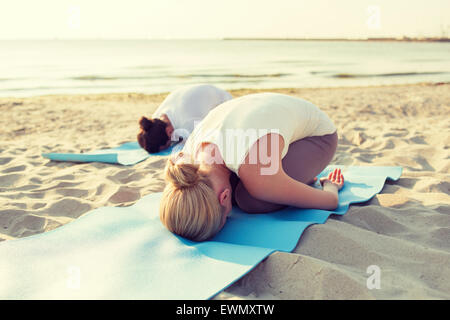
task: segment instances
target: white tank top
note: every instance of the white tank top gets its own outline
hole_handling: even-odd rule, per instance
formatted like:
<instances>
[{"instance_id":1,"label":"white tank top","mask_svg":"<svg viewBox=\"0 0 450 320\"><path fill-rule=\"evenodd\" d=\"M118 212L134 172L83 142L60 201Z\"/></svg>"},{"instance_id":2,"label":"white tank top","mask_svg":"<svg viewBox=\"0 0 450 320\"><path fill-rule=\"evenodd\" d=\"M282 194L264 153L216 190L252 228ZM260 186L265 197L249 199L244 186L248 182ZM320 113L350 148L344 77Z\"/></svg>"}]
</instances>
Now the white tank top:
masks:
<instances>
[{"instance_id":1,"label":"white tank top","mask_svg":"<svg viewBox=\"0 0 450 320\"><path fill-rule=\"evenodd\" d=\"M170 93L153 114L153 118L158 118L165 113L171 122L173 127L176 141L180 136L187 140L187 136L193 131L196 122L201 121L209 112L209 111L225 101L232 99L231 94L223 90L212 85L204 84L199 85L192 85L180 88Z\"/></svg>"},{"instance_id":2,"label":"white tank top","mask_svg":"<svg viewBox=\"0 0 450 320\"><path fill-rule=\"evenodd\" d=\"M258 93L244 96L223 103L211 111L195 128L187 140L183 150L187 154L194 155L201 143L207 142L216 144L228 168L237 174L240 166L245 159L250 149L257 140L269 133L278 133L284 138L284 147L282 153L282 158L286 155L290 143L311 136L321 136L334 133L337 129L330 118L315 105L303 99L275 93Z\"/></svg>"}]
</instances>

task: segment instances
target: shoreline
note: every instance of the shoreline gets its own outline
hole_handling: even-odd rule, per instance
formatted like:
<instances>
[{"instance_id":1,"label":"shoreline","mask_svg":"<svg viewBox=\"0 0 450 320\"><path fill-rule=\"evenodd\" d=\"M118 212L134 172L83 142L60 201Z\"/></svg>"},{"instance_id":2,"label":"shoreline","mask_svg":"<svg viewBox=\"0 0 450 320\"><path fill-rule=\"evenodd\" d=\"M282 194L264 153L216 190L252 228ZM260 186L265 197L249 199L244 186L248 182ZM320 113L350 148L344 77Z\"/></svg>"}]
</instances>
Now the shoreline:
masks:
<instances>
[{"instance_id":1,"label":"shoreline","mask_svg":"<svg viewBox=\"0 0 450 320\"><path fill-rule=\"evenodd\" d=\"M356 41L365 42L385 41L392 42L450 42L450 38L446 37L410 37L404 36L402 37L381 37L359 38L263 38L241 37L203 38L128 38L124 39L118 38L44 38L21 38L7 39L9 38L0 39L0 41L78 41L175 41L209 41L213 40L224 41L231 41L235 40L240 41L347 41L352 42Z\"/></svg>"},{"instance_id":2,"label":"shoreline","mask_svg":"<svg viewBox=\"0 0 450 320\"><path fill-rule=\"evenodd\" d=\"M296 90L331 90L354 89L372 88L393 87L416 86L434 86L449 85L450 82L442 81L444 82L439 81L435 82L423 82L411 83L389 84L370 85L344 86L314 87L285 87L261 88L250 88L246 87L235 89L224 89L231 93L235 92L238 93L243 91L246 92L255 91L253 92L272 91L277 92L289 90L289 91ZM138 96L142 95L145 96L153 96L158 97L167 95L171 92L148 93L132 91L128 92L114 92L92 93L83 93L51 94L37 95L18 97L20 96L6 96L4 97L0 96L0 108L1 106L2 100L16 99L21 100L51 97L66 97L70 96L79 97L92 97L99 96L97 97L112 96L127 96L131 95Z\"/></svg>"}]
</instances>

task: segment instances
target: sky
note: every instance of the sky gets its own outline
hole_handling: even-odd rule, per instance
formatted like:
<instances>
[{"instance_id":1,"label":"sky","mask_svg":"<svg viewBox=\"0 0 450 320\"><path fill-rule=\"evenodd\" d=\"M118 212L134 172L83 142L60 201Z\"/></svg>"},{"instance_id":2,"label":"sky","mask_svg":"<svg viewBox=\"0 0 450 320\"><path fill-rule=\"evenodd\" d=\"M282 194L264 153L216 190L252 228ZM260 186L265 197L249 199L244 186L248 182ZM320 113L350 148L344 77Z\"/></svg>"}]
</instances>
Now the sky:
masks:
<instances>
[{"instance_id":1,"label":"sky","mask_svg":"<svg viewBox=\"0 0 450 320\"><path fill-rule=\"evenodd\" d=\"M167 39L250 38L356 38L379 37L429 37L450 36L450 0L263 0L38 0L1 0L0 5L0 39L152 39Z\"/></svg>"}]
</instances>

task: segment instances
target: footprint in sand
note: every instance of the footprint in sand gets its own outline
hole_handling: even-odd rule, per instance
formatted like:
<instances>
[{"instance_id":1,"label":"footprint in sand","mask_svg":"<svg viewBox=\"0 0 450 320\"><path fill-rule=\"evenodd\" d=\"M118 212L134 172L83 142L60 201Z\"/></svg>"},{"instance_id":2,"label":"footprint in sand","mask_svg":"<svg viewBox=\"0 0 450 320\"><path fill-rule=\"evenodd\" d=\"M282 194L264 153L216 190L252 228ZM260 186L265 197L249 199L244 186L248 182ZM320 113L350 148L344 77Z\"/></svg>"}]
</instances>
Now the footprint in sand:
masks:
<instances>
[{"instance_id":1,"label":"footprint in sand","mask_svg":"<svg viewBox=\"0 0 450 320\"><path fill-rule=\"evenodd\" d=\"M4 210L0 210L0 226L1 230L5 230L10 228L14 222L15 220L19 219L24 216L27 215L27 211L18 209L6 209Z\"/></svg>"},{"instance_id":2,"label":"footprint in sand","mask_svg":"<svg viewBox=\"0 0 450 320\"><path fill-rule=\"evenodd\" d=\"M67 174L69 175L57 176L59 177L54 177L53 180L74 180L75 178L76 177L72 174Z\"/></svg>"},{"instance_id":3,"label":"footprint in sand","mask_svg":"<svg viewBox=\"0 0 450 320\"><path fill-rule=\"evenodd\" d=\"M85 198L87 197L89 193L88 190L79 189L75 188L64 188L60 189L56 189L55 191L59 194L65 196L79 198Z\"/></svg>"},{"instance_id":4,"label":"footprint in sand","mask_svg":"<svg viewBox=\"0 0 450 320\"><path fill-rule=\"evenodd\" d=\"M135 172L135 170L131 169L124 169L126 170L121 170L115 174L111 176L108 176L108 179L112 180L114 182L121 184L125 184L129 182L130 180L130 176L132 176Z\"/></svg>"},{"instance_id":5,"label":"footprint in sand","mask_svg":"<svg viewBox=\"0 0 450 320\"><path fill-rule=\"evenodd\" d=\"M26 165L22 165L18 166L12 167L2 170L2 173L10 173L22 171L25 171L26 167Z\"/></svg>"},{"instance_id":6,"label":"footprint in sand","mask_svg":"<svg viewBox=\"0 0 450 320\"><path fill-rule=\"evenodd\" d=\"M42 184L43 182L40 178L36 177L34 177L30 179L30 182L37 184Z\"/></svg>"},{"instance_id":7,"label":"footprint in sand","mask_svg":"<svg viewBox=\"0 0 450 320\"><path fill-rule=\"evenodd\" d=\"M0 165L4 165L10 162L13 158L11 157L1 157L0 160Z\"/></svg>"},{"instance_id":8,"label":"footprint in sand","mask_svg":"<svg viewBox=\"0 0 450 320\"><path fill-rule=\"evenodd\" d=\"M416 137L409 138L408 141L409 142L416 144L426 145L428 144L425 140L423 136L414 136Z\"/></svg>"},{"instance_id":9,"label":"footprint in sand","mask_svg":"<svg viewBox=\"0 0 450 320\"><path fill-rule=\"evenodd\" d=\"M77 218L92 208L92 206L77 199L64 198L51 204L49 208L43 211L53 216L64 216L72 218Z\"/></svg>"},{"instance_id":10,"label":"footprint in sand","mask_svg":"<svg viewBox=\"0 0 450 320\"><path fill-rule=\"evenodd\" d=\"M6 175L0 176L0 187L11 187L18 184L18 182L22 179L24 175L22 174L8 174Z\"/></svg>"},{"instance_id":11,"label":"footprint in sand","mask_svg":"<svg viewBox=\"0 0 450 320\"><path fill-rule=\"evenodd\" d=\"M140 194L139 190L134 189L127 187L120 187L118 191L116 192L109 198L109 202L111 202L115 204L122 203L130 202L138 200L140 198Z\"/></svg>"},{"instance_id":12,"label":"footprint in sand","mask_svg":"<svg viewBox=\"0 0 450 320\"><path fill-rule=\"evenodd\" d=\"M8 231L10 236L19 237L23 237L38 233L43 231L45 227L47 219L31 214L26 216L22 219L16 219L11 227Z\"/></svg>"},{"instance_id":13,"label":"footprint in sand","mask_svg":"<svg viewBox=\"0 0 450 320\"><path fill-rule=\"evenodd\" d=\"M37 210L42 208L46 206L46 203L37 203L33 204L31 208L34 210Z\"/></svg>"}]
</instances>

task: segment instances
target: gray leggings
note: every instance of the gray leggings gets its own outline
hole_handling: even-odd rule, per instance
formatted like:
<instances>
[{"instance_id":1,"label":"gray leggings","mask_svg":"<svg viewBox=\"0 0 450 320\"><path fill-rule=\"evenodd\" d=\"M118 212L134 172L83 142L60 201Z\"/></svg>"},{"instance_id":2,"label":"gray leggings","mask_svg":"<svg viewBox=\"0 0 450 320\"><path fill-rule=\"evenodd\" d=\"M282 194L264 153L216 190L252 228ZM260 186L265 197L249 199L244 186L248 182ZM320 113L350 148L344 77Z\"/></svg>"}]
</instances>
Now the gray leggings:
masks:
<instances>
[{"instance_id":1,"label":"gray leggings","mask_svg":"<svg viewBox=\"0 0 450 320\"><path fill-rule=\"evenodd\" d=\"M313 136L298 140L290 144L288 151L282 161L283 170L292 178L303 183L311 183L316 176L330 163L333 158L337 148L338 136L336 131L335 133L322 136ZM287 206L257 199L250 195L241 181L235 183L234 194L234 199L241 210L251 213L261 213L270 212L282 209Z\"/></svg>"}]
</instances>

